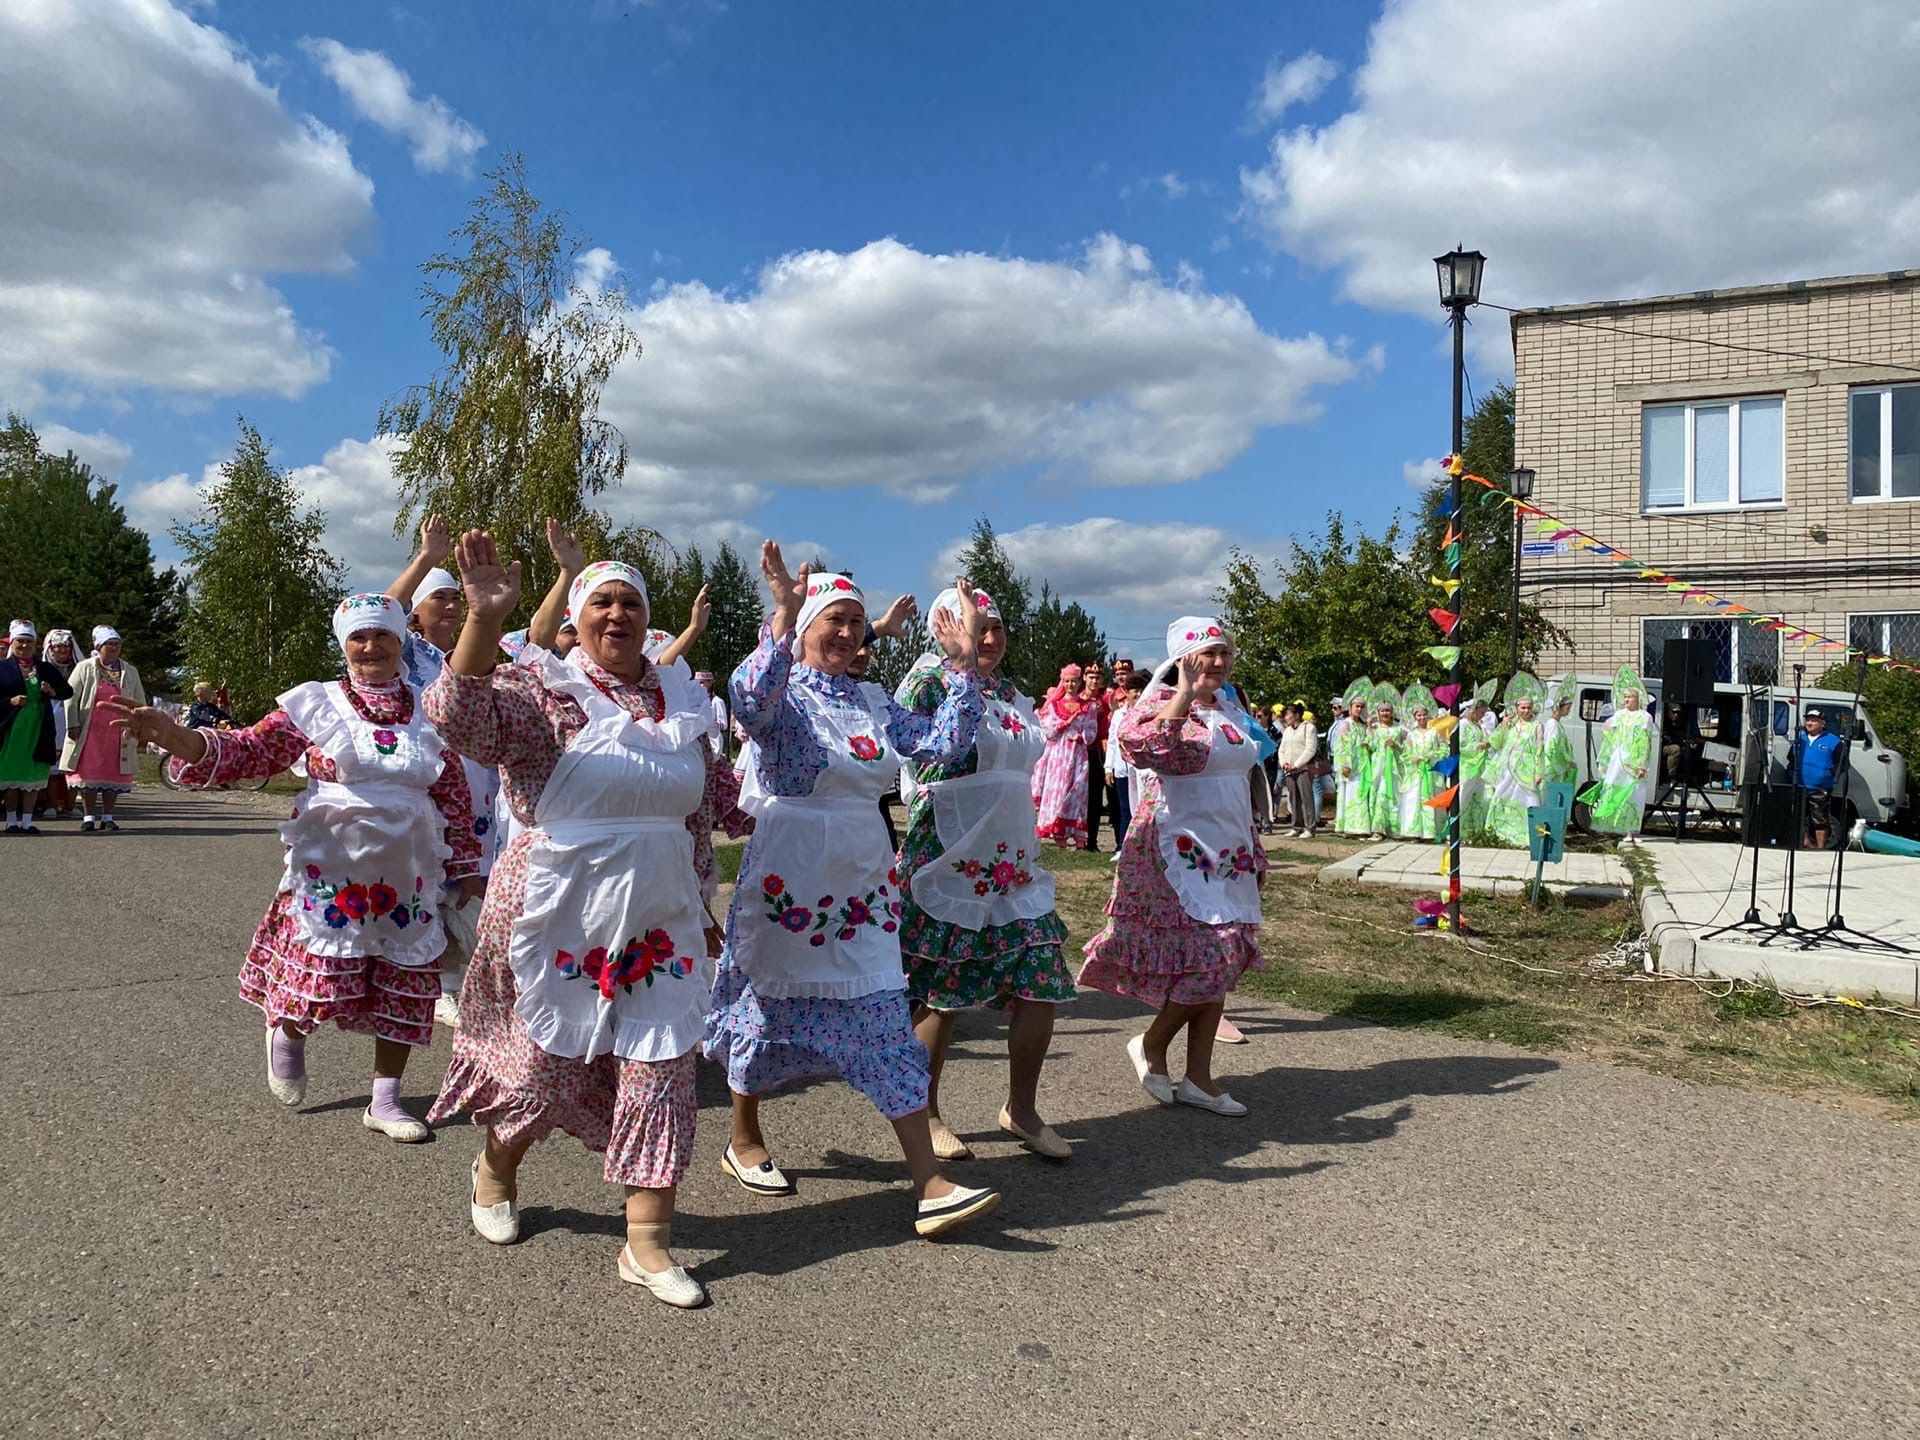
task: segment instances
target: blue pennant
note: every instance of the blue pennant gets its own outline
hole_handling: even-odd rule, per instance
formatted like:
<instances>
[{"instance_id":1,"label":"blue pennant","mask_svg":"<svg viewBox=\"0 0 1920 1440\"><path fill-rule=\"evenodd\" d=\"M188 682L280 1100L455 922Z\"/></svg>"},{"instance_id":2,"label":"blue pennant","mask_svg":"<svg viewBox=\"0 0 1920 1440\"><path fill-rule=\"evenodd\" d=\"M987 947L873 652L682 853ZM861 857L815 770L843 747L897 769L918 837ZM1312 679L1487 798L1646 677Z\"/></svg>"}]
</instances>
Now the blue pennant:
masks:
<instances>
[{"instance_id":1,"label":"blue pennant","mask_svg":"<svg viewBox=\"0 0 1920 1440\"><path fill-rule=\"evenodd\" d=\"M1450 518L1456 511L1450 494L1444 492L1439 498L1437 504L1437 514L1442 518Z\"/></svg>"},{"instance_id":2,"label":"blue pennant","mask_svg":"<svg viewBox=\"0 0 1920 1440\"><path fill-rule=\"evenodd\" d=\"M1452 777L1458 769L1458 757L1447 754L1431 765L1430 769L1435 773L1444 777Z\"/></svg>"}]
</instances>

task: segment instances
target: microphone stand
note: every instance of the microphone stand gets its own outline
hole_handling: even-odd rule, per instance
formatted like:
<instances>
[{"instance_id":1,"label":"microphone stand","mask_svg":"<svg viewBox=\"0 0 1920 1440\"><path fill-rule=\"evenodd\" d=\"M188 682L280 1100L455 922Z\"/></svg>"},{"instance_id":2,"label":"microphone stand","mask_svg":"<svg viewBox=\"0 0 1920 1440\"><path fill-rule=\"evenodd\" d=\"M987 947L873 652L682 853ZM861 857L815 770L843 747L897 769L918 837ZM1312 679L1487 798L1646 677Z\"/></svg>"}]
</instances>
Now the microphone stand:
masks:
<instances>
[{"instance_id":1,"label":"microphone stand","mask_svg":"<svg viewBox=\"0 0 1920 1440\"><path fill-rule=\"evenodd\" d=\"M1799 948L1805 949L1819 942L1833 943L1856 949L1872 947L1899 954L1913 954L1911 948L1887 939L1855 931L1846 923L1842 910L1844 863L1848 846L1845 832L1840 835L1831 883L1832 909L1828 922L1810 934ZM1842 823L1851 825L1846 816L1846 803L1850 797L1852 766L1851 747L1857 726L1866 666L1863 660L1856 668L1854 695L1847 722L1848 730L1840 750L1841 764L1839 799L1842 803ZM1831 812L1829 818L1831 828L1833 819Z\"/></svg>"}]
</instances>

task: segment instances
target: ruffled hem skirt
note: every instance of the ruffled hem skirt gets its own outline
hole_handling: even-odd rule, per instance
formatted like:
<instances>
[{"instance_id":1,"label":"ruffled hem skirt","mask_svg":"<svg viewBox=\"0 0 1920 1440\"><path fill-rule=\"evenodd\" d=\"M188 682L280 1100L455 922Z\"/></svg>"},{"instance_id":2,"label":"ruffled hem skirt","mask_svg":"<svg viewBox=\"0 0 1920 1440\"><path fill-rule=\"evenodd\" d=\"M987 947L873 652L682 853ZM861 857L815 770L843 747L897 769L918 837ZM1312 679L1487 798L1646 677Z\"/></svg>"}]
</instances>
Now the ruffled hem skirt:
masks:
<instances>
[{"instance_id":1,"label":"ruffled hem skirt","mask_svg":"<svg viewBox=\"0 0 1920 1440\"><path fill-rule=\"evenodd\" d=\"M1141 917L1115 916L1084 947L1085 962L1076 981L1080 987L1138 1000L1157 1009L1170 1004L1203 1005L1224 1001L1246 971L1266 968L1258 942L1259 926L1250 924L1157 926Z\"/></svg>"},{"instance_id":2,"label":"ruffled hem skirt","mask_svg":"<svg viewBox=\"0 0 1920 1440\"><path fill-rule=\"evenodd\" d=\"M761 997L734 962L731 946L719 959L703 1050L707 1058L723 1066L732 1092L757 1097L809 1078L839 1077L866 1096L891 1121L927 1108L929 1056L911 1029L909 1004L904 990L887 990L850 998Z\"/></svg>"},{"instance_id":3,"label":"ruffled hem skirt","mask_svg":"<svg viewBox=\"0 0 1920 1440\"><path fill-rule=\"evenodd\" d=\"M1067 930L1056 913L973 931L935 919L912 903L910 896L904 904L901 942L910 1002L943 1011L985 1007L1006 1009L1014 999L1053 1004L1072 1002L1076 994L1066 958Z\"/></svg>"},{"instance_id":4,"label":"ruffled hem skirt","mask_svg":"<svg viewBox=\"0 0 1920 1440\"><path fill-rule=\"evenodd\" d=\"M280 892L258 927L239 975L240 998L262 1011L268 1026L288 1021L305 1034L330 1020L347 1032L369 1034L415 1047L427 1046L432 1039L434 1003L442 993L438 972L432 968L403 968L379 956L345 957L315 954L304 947L288 893Z\"/></svg>"}]
</instances>

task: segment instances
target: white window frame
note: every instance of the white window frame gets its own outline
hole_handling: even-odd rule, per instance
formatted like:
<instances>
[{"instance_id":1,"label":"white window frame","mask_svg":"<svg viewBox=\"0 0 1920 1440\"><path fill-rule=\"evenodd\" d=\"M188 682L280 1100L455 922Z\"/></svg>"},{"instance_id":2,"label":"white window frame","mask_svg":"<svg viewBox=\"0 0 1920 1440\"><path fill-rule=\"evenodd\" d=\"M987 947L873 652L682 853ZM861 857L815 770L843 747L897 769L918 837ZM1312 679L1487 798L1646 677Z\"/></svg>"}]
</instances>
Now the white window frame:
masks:
<instances>
[{"instance_id":1,"label":"white window frame","mask_svg":"<svg viewBox=\"0 0 1920 1440\"><path fill-rule=\"evenodd\" d=\"M1652 615L1640 617L1640 653L1643 663L1647 660L1647 626L1656 623L1678 623L1682 628L1682 638L1691 638L1695 625L1703 623L1725 624L1731 627L1730 666L1732 673L1728 680L1715 682L1740 684L1743 670L1748 661L1767 658L1769 646L1772 661L1778 667L1782 661L1779 633L1746 624L1743 619L1721 616ZM1646 675L1650 683L1657 677Z\"/></svg>"},{"instance_id":2,"label":"white window frame","mask_svg":"<svg viewBox=\"0 0 1920 1440\"><path fill-rule=\"evenodd\" d=\"M1851 387L1848 393L1847 488L1850 502L1857 504L1913 503L1920 500L1920 495L1896 496L1890 493L1892 482L1892 397L1896 390L1920 389L1920 385L1910 384ZM1853 397L1871 393L1879 398L1879 464L1880 490L1879 495L1863 496L1854 494L1852 473L1853 447Z\"/></svg>"},{"instance_id":3,"label":"white window frame","mask_svg":"<svg viewBox=\"0 0 1920 1440\"><path fill-rule=\"evenodd\" d=\"M1880 633L1868 648L1883 654L1892 654L1890 628L1887 622L1904 618L1920 620L1920 611L1902 610L1877 610L1864 612L1847 612L1847 644L1852 645L1852 633L1855 621L1866 620L1879 622Z\"/></svg>"},{"instance_id":4,"label":"white window frame","mask_svg":"<svg viewBox=\"0 0 1920 1440\"><path fill-rule=\"evenodd\" d=\"M1785 478L1786 428L1786 396L1782 393L1680 401L1647 402L1641 407L1641 514L1648 517L1681 514L1703 514L1783 510L1787 509ZM1700 503L1695 501L1695 416L1697 407L1727 407L1729 411L1729 490L1737 496L1741 481L1740 452L1740 408L1743 402L1778 401L1781 407L1781 448L1780 499L1748 502L1736 498L1729 502ZM1647 504L1645 466L1645 413L1652 409L1681 409L1684 414L1684 501L1678 505L1655 506Z\"/></svg>"}]
</instances>

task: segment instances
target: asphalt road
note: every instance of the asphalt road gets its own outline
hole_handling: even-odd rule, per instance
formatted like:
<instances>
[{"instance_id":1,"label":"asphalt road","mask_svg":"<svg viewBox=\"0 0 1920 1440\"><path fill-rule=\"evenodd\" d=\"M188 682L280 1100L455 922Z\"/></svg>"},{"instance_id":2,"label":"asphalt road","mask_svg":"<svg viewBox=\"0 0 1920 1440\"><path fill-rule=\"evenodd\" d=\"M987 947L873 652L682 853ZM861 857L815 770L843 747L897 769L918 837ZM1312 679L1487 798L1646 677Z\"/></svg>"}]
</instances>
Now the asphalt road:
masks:
<instances>
[{"instance_id":1,"label":"asphalt road","mask_svg":"<svg viewBox=\"0 0 1920 1440\"><path fill-rule=\"evenodd\" d=\"M898 1154L881 1119L844 1086L821 1084L768 1106L769 1134L800 1195L758 1202L720 1175L724 1089L704 1066L699 1160L682 1190L675 1248L712 1289L708 1309L677 1314L615 1280L619 1198L585 1150L564 1137L534 1152L523 1172L524 1243L496 1250L469 1230L465 1198L476 1133L460 1126L409 1149L362 1130L371 1046L329 1029L311 1043L309 1102L288 1112L265 1091L258 1026L232 979L280 864L267 801L142 791L121 834L0 841L0 1293L0 1426L8 1436L1022 1436L1132 1435L1894 1437L1919 1434L1920 1137L1913 1128L1818 1105L1252 1005L1235 1009L1253 1043L1221 1055L1247 1120L1156 1108L1139 1092L1121 1047L1142 1014L1094 996L1063 1019L1042 1102L1077 1158L1054 1168L991 1134L1002 1072L992 1024L963 1022L945 1112L982 1155L955 1172L1005 1187L995 1221L947 1244L914 1240ZM444 1039L416 1062L406 1093L423 1111L447 1056Z\"/></svg>"}]
</instances>

